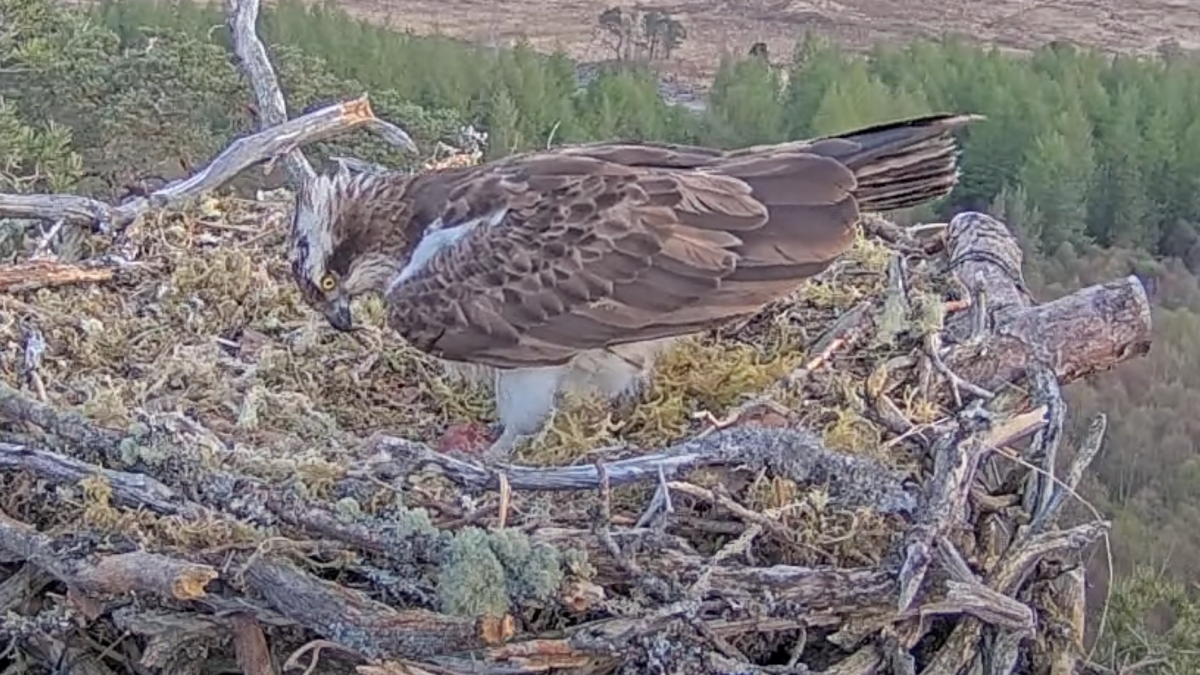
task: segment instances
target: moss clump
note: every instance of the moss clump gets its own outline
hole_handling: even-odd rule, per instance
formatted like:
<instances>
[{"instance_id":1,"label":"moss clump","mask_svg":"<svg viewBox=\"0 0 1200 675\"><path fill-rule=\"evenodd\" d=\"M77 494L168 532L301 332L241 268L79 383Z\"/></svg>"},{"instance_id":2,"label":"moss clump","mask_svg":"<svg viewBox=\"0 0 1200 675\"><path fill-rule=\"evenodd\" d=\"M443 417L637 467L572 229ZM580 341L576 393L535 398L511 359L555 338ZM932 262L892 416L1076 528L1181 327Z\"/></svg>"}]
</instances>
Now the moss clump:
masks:
<instances>
[{"instance_id":1,"label":"moss clump","mask_svg":"<svg viewBox=\"0 0 1200 675\"><path fill-rule=\"evenodd\" d=\"M488 533L477 528L470 528L456 534L452 539L438 576L438 590L443 611L457 615L502 617L508 613L509 605L505 571L502 563L490 546Z\"/></svg>"},{"instance_id":2,"label":"moss clump","mask_svg":"<svg viewBox=\"0 0 1200 675\"><path fill-rule=\"evenodd\" d=\"M562 567L562 554L551 546L532 542L526 534L518 530L506 529L494 533L490 539L491 548L505 568L510 597L516 602L524 606L548 601L560 587L564 579Z\"/></svg>"},{"instance_id":3,"label":"moss clump","mask_svg":"<svg viewBox=\"0 0 1200 675\"><path fill-rule=\"evenodd\" d=\"M559 551L548 545L532 542L524 533L511 529L489 532L476 528L469 528L455 534L450 543L438 576L438 591L443 609L447 613L468 616L505 616L513 604L526 607L548 601L557 593L565 577L562 567L563 557Z\"/></svg>"},{"instance_id":4,"label":"moss clump","mask_svg":"<svg viewBox=\"0 0 1200 675\"><path fill-rule=\"evenodd\" d=\"M435 525L428 511L422 508L410 508L400 504L395 504L389 507L380 509L377 517L384 520L383 533L387 539L398 542L407 540L416 536L437 537L442 535L442 531Z\"/></svg>"}]
</instances>

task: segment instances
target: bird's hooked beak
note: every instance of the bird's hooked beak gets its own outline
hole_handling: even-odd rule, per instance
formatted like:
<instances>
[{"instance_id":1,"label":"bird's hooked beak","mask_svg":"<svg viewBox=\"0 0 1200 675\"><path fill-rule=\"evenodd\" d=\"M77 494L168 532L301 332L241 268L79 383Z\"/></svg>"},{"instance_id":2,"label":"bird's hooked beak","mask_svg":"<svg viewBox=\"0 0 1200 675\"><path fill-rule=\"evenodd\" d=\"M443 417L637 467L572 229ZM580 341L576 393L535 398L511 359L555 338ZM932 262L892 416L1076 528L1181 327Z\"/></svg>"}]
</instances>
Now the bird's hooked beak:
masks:
<instances>
[{"instance_id":1,"label":"bird's hooked beak","mask_svg":"<svg viewBox=\"0 0 1200 675\"><path fill-rule=\"evenodd\" d=\"M327 304L324 311L324 315L329 324L338 331L348 333L354 330L353 316L351 311L349 299L344 297L340 297Z\"/></svg>"}]
</instances>

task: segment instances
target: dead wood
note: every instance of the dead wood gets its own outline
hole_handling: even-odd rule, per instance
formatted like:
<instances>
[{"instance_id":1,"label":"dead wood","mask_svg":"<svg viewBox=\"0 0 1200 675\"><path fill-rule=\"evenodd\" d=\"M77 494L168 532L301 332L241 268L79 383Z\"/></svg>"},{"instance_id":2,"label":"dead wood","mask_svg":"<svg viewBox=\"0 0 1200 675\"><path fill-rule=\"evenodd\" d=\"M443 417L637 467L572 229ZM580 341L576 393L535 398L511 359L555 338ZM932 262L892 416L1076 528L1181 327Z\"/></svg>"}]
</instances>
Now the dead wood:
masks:
<instances>
[{"instance_id":1,"label":"dead wood","mask_svg":"<svg viewBox=\"0 0 1200 675\"><path fill-rule=\"evenodd\" d=\"M357 99L331 105L235 140L205 167L186 179L172 183L144 197L139 197L119 205L112 205L89 198L66 194L0 194L0 217L63 221L95 227L104 232L118 232L129 226L138 216L151 208L161 208L218 188L249 167L268 161L301 145L323 140L359 127L389 130L388 139L405 143L405 149L416 149L405 133L375 117L365 94Z\"/></svg>"},{"instance_id":2,"label":"dead wood","mask_svg":"<svg viewBox=\"0 0 1200 675\"><path fill-rule=\"evenodd\" d=\"M44 259L0 267L0 292L16 293L37 290L35 289L82 283L96 283L110 280L116 272L111 268L91 268Z\"/></svg>"},{"instance_id":3,"label":"dead wood","mask_svg":"<svg viewBox=\"0 0 1200 675\"><path fill-rule=\"evenodd\" d=\"M390 519L359 513L348 519L337 504L282 484L214 467L201 447L229 454L228 443L182 415L148 418L136 430L108 429L0 383L0 432L12 437L0 445L0 470L64 486L101 478L116 506L193 523L225 520L269 529L283 545L235 548L218 573L211 550L111 550L98 535L51 536L7 517L0 524L0 559L26 562L22 569L64 583L83 608L101 598L133 592L169 604L187 601L204 612L192 630L160 631L149 618L121 617L156 648L231 635L235 658L245 672L276 672L264 644L277 627L298 626L358 660L432 672L542 672L550 668L637 667L653 640L669 639L699 647L694 665L711 673L735 663L746 672L768 672L730 641L772 635L807 634L796 650L798 669L810 641L862 646L824 672L858 672L888 662L922 673L950 673L985 656L1012 673L1026 638L1041 639L1045 612L1052 610L1077 632L1082 598L1075 577L1038 578L1047 560L1073 561L1108 528L1103 520L1055 530L1059 509L1094 455L1104 428L1100 418L1062 484L1030 471L1020 495L994 494L1005 481L979 469L990 462L1010 473L1028 471L1005 455L1007 443L1033 435L1026 461L1052 468L1065 410L1058 384L1079 368L1056 373L1028 346L1010 358L1034 409L993 410L979 397L925 432L933 471L925 480L875 460L832 451L806 429L731 425L660 450L611 449L603 454L632 456L567 467L499 466L440 453L411 440L376 434L333 477L332 492L365 497L384 489L402 493L437 474L471 494L608 491L619 485L656 484L657 527L616 527L610 506L597 522L526 523L520 526L531 545L582 552L591 572L566 575L547 604L573 616L595 616L557 637L527 630L531 607L513 606L499 615L460 616L437 608L438 571L450 563L451 531L417 527L398 532ZM786 550L802 545L777 514L750 509L723 487L688 483L690 475L715 469L824 489L835 509L869 510L905 521L894 553L869 566L793 565L754 560L755 539ZM687 497L740 521L739 535L713 554L698 549L685 519L664 505ZM371 595L322 577L292 559L302 549L313 555L365 555L349 569L380 586ZM951 345L988 344L1003 325L1037 309L1024 300L1005 303L1003 287L972 307L988 309L986 328ZM957 617L942 646L921 664L910 653L932 616ZM61 636L30 630L17 634L34 654L61 654L70 647ZM127 459L132 447L173 446L169 473ZM1058 664L1077 663L1076 641L1046 638L1038 653ZM1139 350L1095 350L1098 358L1128 358ZM1135 311L1099 315L1113 323L1143 315ZM1035 584L1052 590L1031 596L1026 590ZM837 366L835 356L810 372ZM1004 520L1004 537L988 525ZM102 603L86 614L102 616Z\"/></svg>"},{"instance_id":4,"label":"dead wood","mask_svg":"<svg viewBox=\"0 0 1200 675\"><path fill-rule=\"evenodd\" d=\"M245 675L273 675L277 672L262 629L258 622L251 616L247 614L236 614L231 618L234 628L234 643L238 666Z\"/></svg>"},{"instance_id":5,"label":"dead wood","mask_svg":"<svg viewBox=\"0 0 1200 675\"><path fill-rule=\"evenodd\" d=\"M503 617L462 618L419 609L399 611L365 596L361 593L314 577L285 561L260 558L251 561L244 573L246 588L280 614L347 648L371 658L421 658L479 650L486 646L487 627L492 621Z\"/></svg>"},{"instance_id":6,"label":"dead wood","mask_svg":"<svg viewBox=\"0 0 1200 675\"><path fill-rule=\"evenodd\" d=\"M290 175L308 177L315 173L297 148L359 128L366 128L408 152L415 153L417 148L407 133L398 127L376 117L365 94L355 99L327 106L288 120L282 94L264 47L256 33L259 0L229 0L228 20L235 50L251 83L260 117L260 131L234 140L206 166L186 179L172 183L150 194L115 206L94 199L68 194L0 194L0 217L63 221L96 227L103 231L121 231L149 208L161 208L218 188L247 168L282 157ZM0 292L7 290L0 275Z\"/></svg>"},{"instance_id":7,"label":"dead wood","mask_svg":"<svg viewBox=\"0 0 1200 675\"><path fill-rule=\"evenodd\" d=\"M74 483L93 476L100 476L112 487L114 500L124 506L149 508L161 514L175 514L191 505L180 503L175 493L157 480L144 474L110 470L61 454L25 445L0 442L0 469L11 471L25 471L42 479L57 483Z\"/></svg>"},{"instance_id":8,"label":"dead wood","mask_svg":"<svg viewBox=\"0 0 1200 675\"><path fill-rule=\"evenodd\" d=\"M218 576L214 568L142 551L92 557L86 545L79 551L79 543L69 539L58 541L0 513L0 548L34 565L60 581L84 592L115 595L136 591L176 600L188 600L204 596L206 585Z\"/></svg>"},{"instance_id":9,"label":"dead wood","mask_svg":"<svg viewBox=\"0 0 1200 675\"><path fill-rule=\"evenodd\" d=\"M804 485L821 485L828 489L833 500L844 508L873 507L884 513L910 513L916 504L904 474L870 459L829 451L815 434L805 429L742 426L720 429L664 449L607 449L599 452L609 456L618 451L635 455L626 459L604 462L603 469L611 486L673 478L700 468L728 467L755 473L762 470ZM375 477L394 481L431 466L464 488L498 490L502 474L512 489L547 491L597 489L601 483L600 469L594 464L555 468L515 466L491 466L442 454L424 445L396 437L378 436L368 444L381 454L369 467Z\"/></svg>"},{"instance_id":10,"label":"dead wood","mask_svg":"<svg viewBox=\"0 0 1200 675\"><path fill-rule=\"evenodd\" d=\"M1135 276L1091 286L1045 304L1033 305L1022 276L1022 252L1006 226L984 214L969 212L954 216L947 230L950 266L959 283L975 301L986 320L987 339L971 341L951 349L945 363L961 377L991 391L1022 378L1033 362L1049 367L1062 386L1148 352L1152 339L1152 326L1149 299L1142 284ZM957 333L965 332L960 323Z\"/></svg>"}]
</instances>

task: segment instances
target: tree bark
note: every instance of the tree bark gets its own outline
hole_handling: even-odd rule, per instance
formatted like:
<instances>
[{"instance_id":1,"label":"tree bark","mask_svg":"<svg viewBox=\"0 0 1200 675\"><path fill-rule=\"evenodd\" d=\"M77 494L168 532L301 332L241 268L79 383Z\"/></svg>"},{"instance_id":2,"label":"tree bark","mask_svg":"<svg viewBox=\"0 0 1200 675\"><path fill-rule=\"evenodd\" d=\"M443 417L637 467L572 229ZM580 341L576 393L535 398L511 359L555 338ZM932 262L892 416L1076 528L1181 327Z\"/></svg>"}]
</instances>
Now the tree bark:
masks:
<instances>
[{"instance_id":1,"label":"tree bark","mask_svg":"<svg viewBox=\"0 0 1200 675\"><path fill-rule=\"evenodd\" d=\"M981 213L967 212L954 216L947 230L947 243L953 274L973 297L983 298L990 318L988 339L955 347L945 361L956 374L986 389L994 390L1023 378L1031 361L1048 365L1062 385L1111 368L1121 362L1148 353L1152 340L1151 308L1144 288L1135 275L1092 286L1044 304L1033 304L1021 275L1022 255L1014 237L1005 225ZM967 330L960 322L958 333Z\"/></svg>"}]
</instances>

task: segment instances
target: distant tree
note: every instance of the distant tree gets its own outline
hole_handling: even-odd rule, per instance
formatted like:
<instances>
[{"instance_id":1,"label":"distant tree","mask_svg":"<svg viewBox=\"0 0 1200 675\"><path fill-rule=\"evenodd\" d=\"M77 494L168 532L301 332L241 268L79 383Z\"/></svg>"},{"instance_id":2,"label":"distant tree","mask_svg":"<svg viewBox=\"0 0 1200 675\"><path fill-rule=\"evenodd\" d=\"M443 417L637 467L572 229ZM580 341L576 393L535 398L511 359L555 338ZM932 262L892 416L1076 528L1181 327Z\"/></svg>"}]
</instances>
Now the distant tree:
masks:
<instances>
[{"instance_id":1,"label":"distant tree","mask_svg":"<svg viewBox=\"0 0 1200 675\"><path fill-rule=\"evenodd\" d=\"M651 61L669 59L672 53L679 48L687 37L686 27L664 10L651 7L634 6L633 8L612 7L602 12L597 19L597 24L614 56L618 61Z\"/></svg>"},{"instance_id":2,"label":"distant tree","mask_svg":"<svg viewBox=\"0 0 1200 675\"><path fill-rule=\"evenodd\" d=\"M1035 249L1041 243L1036 240L1029 242L1029 234L1033 228L1042 222L1042 218L1036 206L1030 204L1024 187L1020 185L1014 187L1005 185L989 206L988 212L1014 229L1024 249Z\"/></svg>"},{"instance_id":3,"label":"distant tree","mask_svg":"<svg viewBox=\"0 0 1200 675\"><path fill-rule=\"evenodd\" d=\"M711 142L726 146L767 143L784 140L786 133L784 107L780 99L780 83L768 64L758 58L752 57L737 59L727 57L722 59L711 93L709 103L709 130L712 135Z\"/></svg>"},{"instance_id":4,"label":"distant tree","mask_svg":"<svg viewBox=\"0 0 1200 675\"><path fill-rule=\"evenodd\" d=\"M1142 164L1139 160L1139 140L1138 114L1140 90L1134 86L1122 85L1116 93L1107 114L1098 127L1097 168L1093 191L1089 203L1090 232L1103 244L1154 250L1162 236L1159 222L1154 222L1148 202Z\"/></svg>"},{"instance_id":5,"label":"distant tree","mask_svg":"<svg viewBox=\"0 0 1200 675\"><path fill-rule=\"evenodd\" d=\"M642 29L648 58L653 61L659 59L669 59L672 52L679 48L687 36L687 32L682 23L672 17L664 10L656 9L646 9L642 16Z\"/></svg>"},{"instance_id":6,"label":"distant tree","mask_svg":"<svg viewBox=\"0 0 1200 675\"><path fill-rule=\"evenodd\" d=\"M490 113L486 123L489 139L485 152L485 159L489 161L506 156L523 148L524 141L519 130L520 111L504 86L498 85L494 89L490 104Z\"/></svg>"},{"instance_id":7,"label":"distant tree","mask_svg":"<svg viewBox=\"0 0 1200 675\"><path fill-rule=\"evenodd\" d=\"M63 191L72 189L81 176L82 159L75 149L72 128L44 115L30 114L33 106L43 103L45 91L31 92L20 85L33 80L45 84L44 76L57 74L71 56L64 41L54 41L53 36L65 30L81 28L70 15L44 3L31 0L15 0L0 8L0 85L4 94L0 96L0 191L17 192Z\"/></svg>"},{"instance_id":8,"label":"distant tree","mask_svg":"<svg viewBox=\"0 0 1200 675\"><path fill-rule=\"evenodd\" d=\"M813 120L827 92L845 71L846 57L834 43L808 32L800 41L795 48L788 78L788 87L784 100L784 109L787 122L787 134L793 138L813 135Z\"/></svg>"},{"instance_id":9,"label":"distant tree","mask_svg":"<svg viewBox=\"0 0 1200 675\"><path fill-rule=\"evenodd\" d=\"M1020 182L1024 187L1031 207L1035 208L1038 214L1025 234L1041 243L1041 251L1054 251L1064 242L1081 243L1086 241L1088 207L1087 203L1095 170L1095 155L1093 147L1091 126L1079 109L1069 109L1056 116L1053 125L1039 134L1030 148L1020 174Z\"/></svg>"},{"instance_id":10,"label":"distant tree","mask_svg":"<svg viewBox=\"0 0 1200 675\"><path fill-rule=\"evenodd\" d=\"M894 91L871 73L864 62L858 61L846 70L826 91L813 115L811 127L812 134L823 135L848 131L854 128L928 112L928 108L920 92Z\"/></svg>"}]
</instances>

